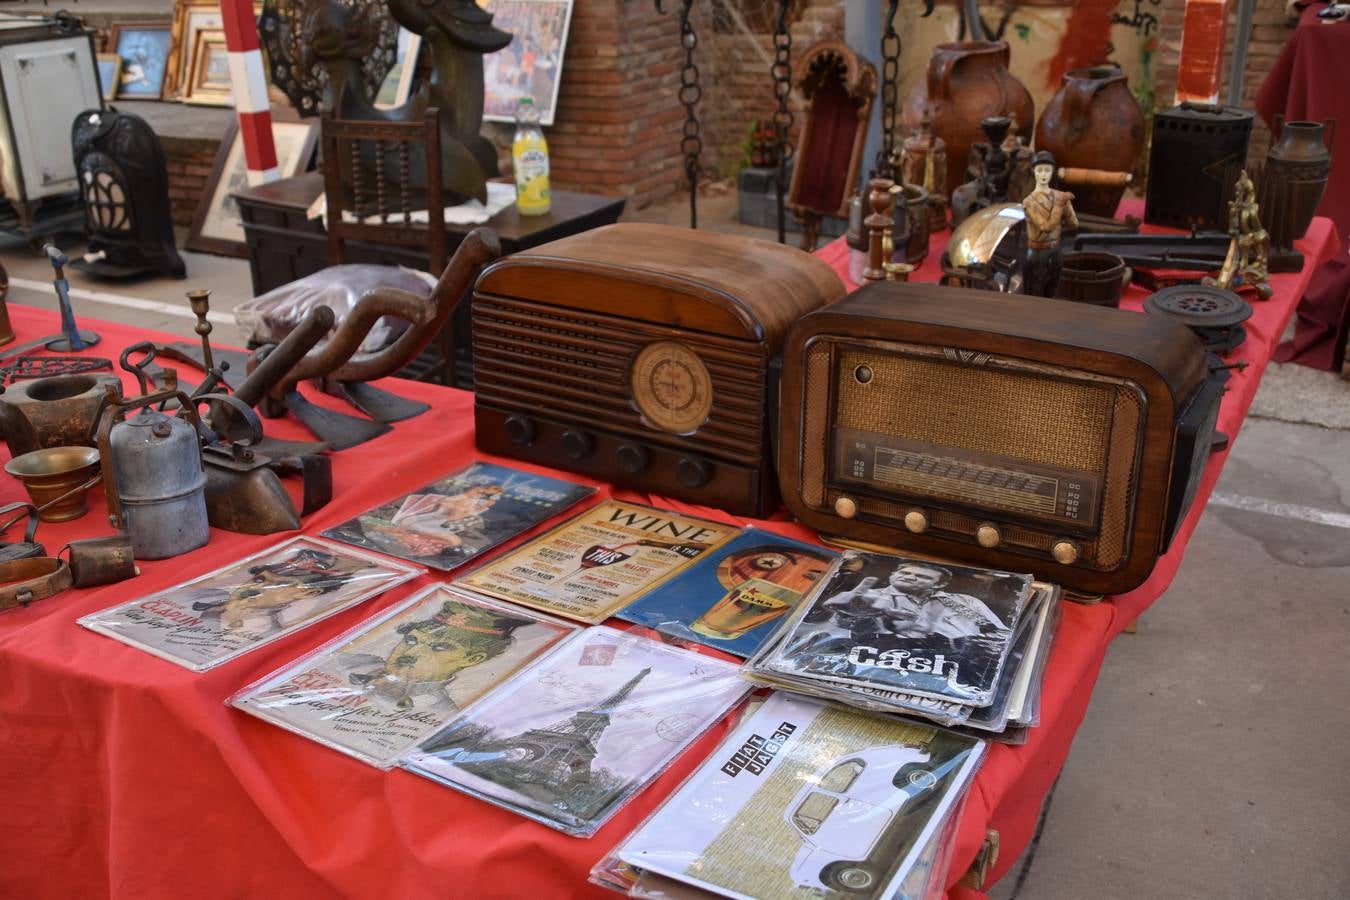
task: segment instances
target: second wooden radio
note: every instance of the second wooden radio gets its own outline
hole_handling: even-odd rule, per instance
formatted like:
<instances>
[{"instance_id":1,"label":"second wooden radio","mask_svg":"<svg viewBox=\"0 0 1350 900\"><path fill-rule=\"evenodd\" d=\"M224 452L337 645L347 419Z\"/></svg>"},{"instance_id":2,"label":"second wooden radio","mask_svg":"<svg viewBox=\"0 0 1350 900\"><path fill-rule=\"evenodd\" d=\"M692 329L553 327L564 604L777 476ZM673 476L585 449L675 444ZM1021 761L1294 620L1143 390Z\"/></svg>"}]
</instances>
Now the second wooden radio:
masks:
<instances>
[{"instance_id":1,"label":"second wooden radio","mask_svg":"<svg viewBox=\"0 0 1350 900\"><path fill-rule=\"evenodd\" d=\"M606 479L617 485L753 516L765 515L778 504L767 430L770 364L794 320L845 295L844 285L829 266L802 251L753 239L656 225L620 224L585 232L501 259L480 275L472 302L476 443L485 451Z\"/></svg>"},{"instance_id":2,"label":"second wooden radio","mask_svg":"<svg viewBox=\"0 0 1350 900\"><path fill-rule=\"evenodd\" d=\"M1189 329L1153 316L1066 302L923 284L879 283L798 321L784 345L779 462L783 498L798 520L828 535L1015 571L1028 571L1073 590L1105 594L1127 590L1144 581L1170 540L1195 493L1214 435L1221 388L1206 377L1202 347Z\"/></svg>"}]
</instances>

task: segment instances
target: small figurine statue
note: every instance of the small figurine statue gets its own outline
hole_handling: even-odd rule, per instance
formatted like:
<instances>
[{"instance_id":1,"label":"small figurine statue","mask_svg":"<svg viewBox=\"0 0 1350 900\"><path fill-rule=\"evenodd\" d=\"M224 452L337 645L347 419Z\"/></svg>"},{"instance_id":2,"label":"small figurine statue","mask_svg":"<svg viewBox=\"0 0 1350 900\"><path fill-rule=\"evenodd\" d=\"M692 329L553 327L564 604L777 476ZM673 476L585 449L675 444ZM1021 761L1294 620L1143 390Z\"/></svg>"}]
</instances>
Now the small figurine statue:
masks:
<instances>
[{"instance_id":1,"label":"small figurine statue","mask_svg":"<svg viewBox=\"0 0 1350 900\"><path fill-rule=\"evenodd\" d=\"M1230 245L1225 261L1217 277L1204 279L1205 283L1233 290L1236 283L1252 285L1260 299L1269 299L1274 293L1268 282L1270 237L1260 220L1254 185L1244 169L1236 183L1234 199L1229 203L1229 223Z\"/></svg>"},{"instance_id":2,"label":"small figurine statue","mask_svg":"<svg viewBox=\"0 0 1350 900\"><path fill-rule=\"evenodd\" d=\"M1060 242L1062 229L1078 227L1078 221L1072 205L1073 193L1052 189L1049 185L1056 171L1054 156L1047 151L1038 151L1031 164L1036 188L1022 201L1025 213L1027 251L1023 273L1022 294L1053 298L1057 284L1061 265Z\"/></svg>"},{"instance_id":3,"label":"small figurine statue","mask_svg":"<svg viewBox=\"0 0 1350 900\"><path fill-rule=\"evenodd\" d=\"M986 117L980 122L988 140L974 142L971 146L968 167L969 180L954 191L951 199L952 223L954 228L971 214L996 203L1009 202L1008 192L1013 172L1014 158L1005 151L1004 143L1011 124L1010 117Z\"/></svg>"}]
</instances>

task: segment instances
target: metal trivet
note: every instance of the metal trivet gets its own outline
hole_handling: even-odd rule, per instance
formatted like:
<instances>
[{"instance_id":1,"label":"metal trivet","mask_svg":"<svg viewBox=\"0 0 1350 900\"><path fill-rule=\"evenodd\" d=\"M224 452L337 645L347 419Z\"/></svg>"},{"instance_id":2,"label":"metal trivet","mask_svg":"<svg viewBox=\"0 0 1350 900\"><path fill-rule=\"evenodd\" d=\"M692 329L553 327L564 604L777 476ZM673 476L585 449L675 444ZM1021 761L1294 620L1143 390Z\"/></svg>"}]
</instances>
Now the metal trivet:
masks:
<instances>
[{"instance_id":1,"label":"metal trivet","mask_svg":"<svg viewBox=\"0 0 1350 900\"><path fill-rule=\"evenodd\" d=\"M1167 316L1190 328L1201 340L1206 350L1224 354L1238 346L1246 339L1246 330L1240 325L1253 314L1252 306L1235 292L1214 286L1182 284L1165 288L1149 296L1144 302L1144 310L1151 314Z\"/></svg>"},{"instance_id":2,"label":"metal trivet","mask_svg":"<svg viewBox=\"0 0 1350 900\"><path fill-rule=\"evenodd\" d=\"M69 356L21 356L16 358L13 364L0 370L4 374L0 379L1 383L57 376L82 374L101 371L113 371L112 360L100 358Z\"/></svg>"}]
</instances>

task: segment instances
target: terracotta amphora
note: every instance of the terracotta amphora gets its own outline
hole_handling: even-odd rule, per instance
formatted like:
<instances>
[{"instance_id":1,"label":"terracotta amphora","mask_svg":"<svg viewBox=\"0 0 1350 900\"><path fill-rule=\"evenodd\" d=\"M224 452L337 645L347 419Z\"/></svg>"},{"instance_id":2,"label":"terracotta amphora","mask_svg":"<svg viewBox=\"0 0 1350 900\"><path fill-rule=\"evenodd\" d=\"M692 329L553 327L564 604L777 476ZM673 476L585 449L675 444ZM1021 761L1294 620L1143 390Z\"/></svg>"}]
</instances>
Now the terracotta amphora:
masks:
<instances>
[{"instance_id":1,"label":"terracotta amphora","mask_svg":"<svg viewBox=\"0 0 1350 900\"><path fill-rule=\"evenodd\" d=\"M906 99L903 114L904 123L911 129L920 126L926 110L931 118L931 133L945 142L948 156L946 191L948 195L967 180L967 162L971 143L983 139L980 121L991 116L1007 116L1013 119L1019 132L1030 140L1034 118L1034 104L1025 86L1009 72L1010 47L1006 41L968 41L937 45L932 51L925 79L917 84Z\"/></svg>"},{"instance_id":2,"label":"terracotta amphora","mask_svg":"<svg viewBox=\"0 0 1350 900\"><path fill-rule=\"evenodd\" d=\"M1044 108L1036 127L1035 149L1050 151L1058 166L1132 173L1145 141L1145 120L1138 103L1128 88L1125 74L1115 65L1070 70L1063 75L1061 87ZM1114 215L1125 188L1121 186L1060 185L1074 192L1074 206L1077 212L1109 217Z\"/></svg>"}]
</instances>

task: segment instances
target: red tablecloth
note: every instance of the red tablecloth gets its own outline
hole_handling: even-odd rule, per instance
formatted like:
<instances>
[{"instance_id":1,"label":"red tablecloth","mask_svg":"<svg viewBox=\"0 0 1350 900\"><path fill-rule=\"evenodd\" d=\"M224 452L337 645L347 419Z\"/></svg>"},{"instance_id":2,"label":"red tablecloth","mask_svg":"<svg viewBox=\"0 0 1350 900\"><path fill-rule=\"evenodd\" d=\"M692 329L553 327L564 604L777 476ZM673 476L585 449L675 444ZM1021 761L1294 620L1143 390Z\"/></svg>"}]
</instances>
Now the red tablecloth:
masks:
<instances>
[{"instance_id":1,"label":"red tablecloth","mask_svg":"<svg viewBox=\"0 0 1350 900\"><path fill-rule=\"evenodd\" d=\"M233 691L407 596L430 579L421 579L200 675L80 628L76 618L224 565L281 539L214 532L209 545L182 558L141 564L143 575L122 584L67 593L0 616L0 896L17 898L154 897L234 898L247 896L389 898L609 896L585 881L589 867L634 827L711 749L722 729L707 735L591 840L575 839L405 772L384 772L233 710L222 703ZM949 880L967 870L989 827L999 830L1003 851L995 876L1012 864L1030 837L1043 798L1061 767L1085 711L1109 640L1159 596L1170 582L1225 457L1213 457L1193 510L1153 577L1138 590L1096 606L1067 605L1047 675L1042 722L1023 747L994 746L975 784L957 838ZM393 433L334 457L336 499L304 524L310 535L474 460L470 394L426 385L398 383L398 393L434 403L432 412L397 425ZM1276 298L1258 306L1239 356L1252 361L1224 397L1220 426L1235 435L1274 345L1307 279L1305 274L1275 276ZM106 533L97 489L90 500L95 512L67 526L45 526L38 534L54 551L68 539ZM55 315L12 305L10 316L21 341L56 330ZM122 347L148 335L127 327L90 322L105 338L90 354L115 357ZM1315 262L1329 252L1330 223L1319 219L1300 248ZM627 494L639 499L728 521L741 521L717 511ZM780 516L761 526L808 540L812 535ZM304 437L298 424L269 424L278 437ZM20 499L19 484L2 479L0 501ZM834 245L821 254L838 265L842 256ZM969 900L979 894L953 887L951 897Z\"/></svg>"}]
</instances>

